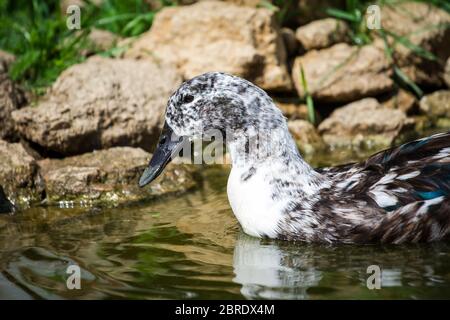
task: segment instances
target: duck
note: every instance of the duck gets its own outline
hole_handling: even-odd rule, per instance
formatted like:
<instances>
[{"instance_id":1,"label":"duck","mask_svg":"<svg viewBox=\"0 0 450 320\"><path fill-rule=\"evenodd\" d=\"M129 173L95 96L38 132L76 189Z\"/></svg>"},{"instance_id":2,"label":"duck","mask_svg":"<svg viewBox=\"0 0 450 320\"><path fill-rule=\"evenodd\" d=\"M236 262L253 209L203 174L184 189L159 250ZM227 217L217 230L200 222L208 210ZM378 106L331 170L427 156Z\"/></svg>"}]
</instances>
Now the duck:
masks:
<instances>
[{"instance_id":1,"label":"duck","mask_svg":"<svg viewBox=\"0 0 450 320\"><path fill-rule=\"evenodd\" d=\"M266 92L251 82L236 76L220 72L208 72L184 82L169 98L165 113L165 120L158 143L151 159L139 180L139 186L143 187L160 175L166 165L180 153L183 143L204 138L210 132L220 132L231 158L231 169L227 184L227 194L231 208L244 232L253 237L327 244L406 243L429 242L448 239L450 227L450 132L440 133L379 152L362 162L315 169L304 160L288 130L286 119Z\"/></svg>"}]
</instances>

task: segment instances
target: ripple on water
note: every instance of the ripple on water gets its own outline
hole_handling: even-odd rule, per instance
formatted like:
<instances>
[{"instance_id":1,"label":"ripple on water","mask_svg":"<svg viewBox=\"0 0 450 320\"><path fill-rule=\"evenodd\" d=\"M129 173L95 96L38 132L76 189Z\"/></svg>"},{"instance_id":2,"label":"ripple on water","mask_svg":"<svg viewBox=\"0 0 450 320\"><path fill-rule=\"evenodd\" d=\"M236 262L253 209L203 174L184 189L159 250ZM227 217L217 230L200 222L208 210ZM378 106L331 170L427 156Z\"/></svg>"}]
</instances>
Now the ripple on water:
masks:
<instances>
[{"instance_id":1,"label":"ripple on water","mask_svg":"<svg viewBox=\"0 0 450 320\"><path fill-rule=\"evenodd\" d=\"M99 299L124 298L154 299L159 298L207 299L211 298L240 299L244 298L345 299L366 298L370 299L387 298L397 299L414 298L450 298L450 244L440 243L425 245L389 246L322 246L256 239L242 234L229 207L226 194L226 171L213 170L208 177L214 184L206 183L203 189L178 197L166 198L156 202L116 208L33 208L13 216L0 216L0 298ZM369 290L366 285L368 265L379 264L382 270L382 290ZM73 263L81 267L81 290L68 290L66 286L66 268Z\"/></svg>"}]
</instances>

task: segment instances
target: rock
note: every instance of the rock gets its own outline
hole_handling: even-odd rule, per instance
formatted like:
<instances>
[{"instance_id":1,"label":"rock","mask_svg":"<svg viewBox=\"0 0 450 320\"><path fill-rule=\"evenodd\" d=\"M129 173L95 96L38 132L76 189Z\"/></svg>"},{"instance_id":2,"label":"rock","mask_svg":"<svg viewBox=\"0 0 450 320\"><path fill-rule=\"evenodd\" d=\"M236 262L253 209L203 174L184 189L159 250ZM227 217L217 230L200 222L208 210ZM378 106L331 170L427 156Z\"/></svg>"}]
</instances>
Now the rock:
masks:
<instances>
[{"instance_id":1,"label":"rock","mask_svg":"<svg viewBox=\"0 0 450 320\"><path fill-rule=\"evenodd\" d=\"M14 128L14 124L11 115L12 112L20 108L25 104L27 99L25 94L8 76L5 63L3 65L4 69L2 71L2 62L0 57L0 139L2 139L10 141L14 141L18 140L18 136Z\"/></svg>"},{"instance_id":2,"label":"rock","mask_svg":"<svg viewBox=\"0 0 450 320\"><path fill-rule=\"evenodd\" d=\"M111 204L150 199L164 195L184 192L194 187L196 183L192 174L192 168L182 165L169 164L160 177L146 188L139 188L138 183L139 178L147 165L151 155L140 148L122 147L115 147L106 150L102 150L62 159L46 159L38 162L46 187L47 200L51 204L67 204L71 205L96 204Z\"/></svg>"},{"instance_id":3,"label":"rock","mask_svg":"<svg viewBox=\"0 0 450 320\"><path fill-rule=\"evenodd\" d=\"M415 129L414 129L419 135L420 136L427 136L430 134L430 130L433 129L435 130L435 124L430 118L425 115L415 115L411 117L414 120L415 124Z\"/></svg>"},{"instance_id":4,"label":"rock","mask_svg":"<svg viewBox=\"0 0 450 320\"><path fill-rule=\"evenodd\" d=\"M261 0L221 0L223 1L231 3L242 6L257 7L260 5L261 5Z\"/></svg>"},{"instance_id":5,"label":"rock","mask_svg":"<svg viewBox=\"0 0 450 320\"><path fill-rule=\"evenodd\" d=\"M304 55L296 58L293 67L292 74L296 89L301 97L305 97L300 75L301 66L303 66L309 91L315 99L325 102L346 102L383 93L393 88L394 83L390 77L391 73L391 66L382 49L374 45L369 45L361 47L351 46L342 42L326 49L309 51Z\"/></svg>"},{"instance_id":6,"label":"rock","mask_svg":"<svg viewBox=\"0 0 450 320\"><path fill-rule=\"evenodd\" d=\"M390 95L388 99L382 103L383 106L392 109L399 109L407 114L411 114L415 112L418 104L417 98L411 93L407 91L402 89L398 89L397 91Z\"/></svg>"},{"instance_id":7,"label":"rock","mask_svg":"<svg viewBox=\"0 0 450 320\"><path fill-rule=\"evenodd\" d=\"M368 147L376 146L382 148L390 147L396 139L413 127L414 121L408 118L403 111L396 109L389 109L380 105L376 99L372 98L366 98L361 100L354 102L337 109L326 119L319 125L319 131L326 143L334 147L347 146L358 146L363 143Z\"/></svg>"},{"instance_id":8,"label":"rock","mask_svg":"<svg viewBox=\"0 0 450 320\"><path fill-rule=\"evenodd\" d=\"M306 50L321 49L329 47L334 44L348 41L348 34L350 30L347 24L341 20L339 20L332 18L328 18L324 19L318 20L309 23L309 24L297 28L295 34L301 46Z\"/></svg>"},{"instance_id":9,"label":"rock","mask_svg":"<svg viewBox=\"0 0 450 320\"><path fill-rule=\"evenodd\" d=\"M345 5L345 2L341 0L297 0L298 4L297 9L296 16L299 24L302 25L317 19L325 18L329 16L326 11L329 8L338 8L344 9Z\"/></svg>"},{"instance_id":10,"label":"rock","mask_svg":"<svg viewBox=\"0 0 450 320\"><path fill-rule=\"evenodd\" d=\"M42 200L43 196L44 186L40 175L38 171L38 167L36 162L25 150L20 143L9 143L0 139L0 185L2 185L7 196L13 203L19 207L25 207L32 203Z\"/></svg>"},{"instance_id":11,"label":"rock","mask_svg":"<svg viewBox=\"0 0 450 320\"><path fill-rule=\"evenodd\" d=\"M181 83L181 79L173 68L154 64L150 61L116 60L107 58L93 57L82 63L71 67L63 72L52 87L46 98L35 107L27 107L12 113L17 130L28 140L46 149L62 155L73 155L114 146L136 146L149 150L158 138L167 99Z\"/></svg>"},{"instance_id":12,"label":"rock","mask_svg":"<svg viewBox=\"0 0 450 320\"><path fill-rule=\"evenodd\" d=\"M15 211L14 205L10 202L5 193L1 185L0 187L0 214L3 213L11 213Z\"/></svg>"},{"instance_id":13,"label":"rock","mask_svg":"<svg viewBox=\"0 0 450 320\"><path fill-rule=\"evenodd\" d=\"M307 121L303 120L288 121L288 126L289 130L297 144L302 154L310 154L326 150L326 144L313 125Z\"/></svg>"},{"instance_id":14,"label":"rock","mask_svg":"<svg viewBox=\"0 0 450 320\"><path fill-rule=\"evenodd\" d=\"M108 50L114 47L118 42L122 40L123 39L119 36L111 32L106 30L99 29L93 28L95 29L92 29L87 38L92 47L92 49L97 50Z\"/></svg>"},{"instance_id":15,"label":"rock","mask_svg":"<svg viewBox=\"0 0 450 320\"><path fill-rule=\"evenodd\" d=\"M383 28L399 36L405 36L414 45L422 48L434 54L442 63L438 61L434 62L419 56L411 49L398 43L394 47L394 59L403 72L407 74L410 79L421 85L430 85L441 86L443 83L443 64L450 54L450 26L450 14L445 11L425 2L413 1L407 2L399 2L394 5L387 5L383 6L381 11L382 23Z\"/></svg>"},{"instance_id":16,"label":"rock","mask_svg":"<svg viewBox=\"0 0 450 320\"><path fill-rule=\"evenodd\" d=\"M288 55L289 57L294 56L297 54L298 46L298 41L293 30L288 28L282 28L280 32Z\"/></svg>"},{"instance_id":17,"label":"rock","mask_svg":"<svg viewBox=\"0 0 450 320\"><path fill-rule=\"evenodd\" d=\"M6 71L9 67L15 60L15 56L12 54L8 52L1 50L0 51L0 72L2 72Z\"/></svg>"},{"instance_id":18,"label":"rock","mask_svg":"<svg viewBox=\"0 0 450 320\"><path fill-rule=\"evenodd\" d=\"M284 116L291 120L302 119L307 119L308 115L307 105L303 104L298 104L300 103L282 99L284 100L275 100L275 103L277 107L281 110Z\"/></svg>"},{"instance_id":19,"label":"rock","mask_svg":"<svg viewBox=\"0 0 450 320\"><path fill-rule=\"evenodd\" d=\"M447 60L445 68L444 77L444 79L446 83L448 88L450 88L450 56Z\"/></svg>"},{"instance_id":20,"label":"rock","mask_svg":"<svg viewBox=\"0 0 450 320\"><path fill-rule=\"evenodd\" d=\"M439 126L444 127L449 127L450 121L450 90L440 90L425 96L420 100L420 107L421 111L427 115L433 122Z\"/></svg>"},{"instance_id":21,"label":"rock","mask_svg":"<svg viewBox=\"0 0 450 320\"><path fill-rule=\"evenodd\" d=\"M125 53L125 57L155 59L178 67L184 78L188 79L208 71L224 71L248 79L264 89L281 91L290 90L292 86L286 65L286 52L273 12L267 9L239 6L227 3L214 1L204 1L189 6L171 7L164 8L156 15L151 30L141 36L133 44L129 50Z\"/></svg>"}]
</instances>

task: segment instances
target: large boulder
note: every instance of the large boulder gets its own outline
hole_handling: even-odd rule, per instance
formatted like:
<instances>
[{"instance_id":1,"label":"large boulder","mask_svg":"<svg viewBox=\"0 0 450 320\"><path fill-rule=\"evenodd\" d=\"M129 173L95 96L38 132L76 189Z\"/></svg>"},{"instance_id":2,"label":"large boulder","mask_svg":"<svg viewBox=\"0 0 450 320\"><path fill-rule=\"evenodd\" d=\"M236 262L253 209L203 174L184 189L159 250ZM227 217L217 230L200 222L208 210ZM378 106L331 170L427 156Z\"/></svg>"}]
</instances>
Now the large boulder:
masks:
<instances>
[{"instance_id":1,"label":"large boulder","mask_svg":"<svg viewBox=\"0 0 450 320\"><path fill-rule=\"evenodd\" d=\"M349 28L347 24L341 20L329 18L313 21L306 25L297 28L296 33L296 37L304 50L323 49L340 42L345 42L349 40L348 38Z\"/></svg>"},{"instance_id":2,"label":"large boulder","mask_svg":"<svg viewBox=\"0 0 450 320\"><path fill-rule=\"evenodd\" d=\"M375 45L369 45L361 47L351 46L344 43L340 43L326 49L309 51L304 55L296 58L293 66L292 75L297 91L301 98L305 96L303 85L301 79L301 65L303 67L307 84L309 91L315 99L326 102L347 102L356 100L364 97L376 95L387 91L393 88L394 84L391 78L391 65L382 49Z\"/></svg>"},{"instance_id":3,"label":"large boulder","mask_svg":"<svg viewBox=\"0 0 450 320\"><path fill-rule=\"evenodd\" d=\"M345 146L355 146L372 147L383 148L391 146L393 143L414 126L414 122L408 118L403 111L396 109L391 109L384 107L374 98L365 98L337 109L326 119L320 124L318 129L324 139L329 145L338 147Z\"/></svg>"},{"instance_id":4,"label":"large boulder","mask_svg":"<svg viewBox=\"0 0 450 320\"><path fill-rule=\"evenodd\" d=\"M181 79L174 69L167 66L161 66L149 61L122 60L94 57L83 63L71 67L63 72L52 87L47 96L35 107L27 107L12 113L18 131L26 139L46 149L62 155L73 155L114 146L134 146L150 150L158 135L168 97L181 83Z\"/></svg>"},{"instance_id":5,"label":"large boulder","mask_svg":"<svg viewBox=\"0 0 450 320\"><path fill-rule=\"evenodd\" d=\"M19 109L26 103L26 96L23 90L14 83L9 77L7 72L10 65L14 60L14 56L6 52L0 51L0 139L10 140L13 141L19 139L14 129L14 124L11 117L12 111Z\"/></svg>"},{"instance_id":6,"label":"large boulder","mask_svg":"<svg viewBox=\"0 0 450 320\"><path fill-rule=\"evenodd\" d=\"M13 203L19 207L24 207L36 202L42 200L44 193L44 187L42 179L40 175L36 161L28 154L21 144L17 143L9 143L0 139L0 184L4 189L6 195Z\"/></svg>"},{"instance_id":7,"label":"large boulder","mask_svg":"<svg viewBox=\"0 0 450 320\"><path fill-rule=\"evenodd\" d=\"M291 90L291 82L286 65L286 51L272 10L261 8L241 7L230 3L211 1L197 3L191 6L169 7L162 10L157 14L150 31L139 37L125 55L127 57L154 59L176 66L186 79L190 78L208 71L218 71L227 72L248 79L264 89L269 90Z\"/></svg>"},{"instance_id":8,"label":"large boulder","mask_svg":"<svg viewBox=\"0 0 450 320\"><path fill-rule=\"evenodd\" d=\"M411 79L417 83L424 85L432 85L441 86L443 83L443 66L450 53L450 14L445 11L425 2L413 1L401 2L392 5L387 5L383 6L381 11L382 23L383 28L401 37L406 37L411 44L426 50L434 54L438 59L438 61L431 61L417 54L412 50L410 45L402 45L400 41L396 43L392 41L396 63Z\"/></svg>"},{"instance_id":9,"label":"large boulder","mask_svg":"<svg viewBox=\"0 0 450 320\"><path fill-rule=\"evenodd\" d=\"M122 147L116 147L108 149L96 151L77 156L69 157L62 159L46 159L38 162L46 187L47 201L51 204L67 205L100 204L115 204L125 202L150 199L164 195L184 192L194 187L196 183L193 177L193 168L185 165L169 164L160 177L147 187L139 189L138 182L139 178L147 165L151 155L140 148Z\"/></svg>"},{"instance_id":10,"label":"large boulder","mask_svg":"<svg viewBox=\"0 0 450 320\"><path fill-rule=\"evenodd\" d=\"M234 4L242 6L246 6L256 8L267 7L278 13L279 20L280 20L286 24L293 25L304 24L317 19L329 17L326 11L329 7L340 8L345 8L345 2L341 0L259 0L220 0L220 1ZM178 5L187 5L199 2L215 1L213 0L177 0ZM157 0L145 0L152 4L152 8L161 8L161 1Z\"/></svg>"}]
</instances>

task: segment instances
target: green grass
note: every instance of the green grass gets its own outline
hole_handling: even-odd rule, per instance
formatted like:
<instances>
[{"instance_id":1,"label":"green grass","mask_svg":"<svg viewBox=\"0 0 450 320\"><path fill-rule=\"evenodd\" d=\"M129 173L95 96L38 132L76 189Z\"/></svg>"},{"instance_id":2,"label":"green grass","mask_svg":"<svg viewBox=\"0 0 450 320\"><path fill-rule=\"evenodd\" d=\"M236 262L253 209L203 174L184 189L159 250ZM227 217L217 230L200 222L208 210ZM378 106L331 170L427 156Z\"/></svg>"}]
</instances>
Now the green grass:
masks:
<instances>
[{"instance_id":1,"label":"green grass","mask_svg":"<svg viewBox=\"0 0 450 320\"><path fill-rule=\"evenodd\" d=\"M306 79L304 70L302 64L300 67L300 77L302 86L304 93L305 98L305 102L307 106L308 114L308 120L312 125L316 125L316 115L313 98L309 91L308 86L307 80Z\"/></svg>"},{"instance_id":2,"label":"green grass","mask_svg":"<svg viewBox=\"0 0 450 320\"><path fill-rule=\"evenodd\" d=\"M364 16L366 8L371 3L367 1L353 0L346 0L345 5L345 9L328 8L327 11L328 15L345 21L351 26L349 35L355 45L364 45L372 42L372 37L369 29L367 29Z\"/></svg>"},{"instance_id":3,"label":"green grass","mask_svg":"<svg viewBox=\"0 0 450 320\"><path fill-rule=\"evenodd\" d=\"M275 16L277 21L280 26L284 26L288 24L292 21L296 19L299 13L297 7L297 1L293 0L260 0L258 7L262 7L270 10L275 12Z\"/></svg>"},{"instance_id":4,"label":"green grass","mask_svg":"<svg viewBox=\"0 0 450 320\"><path fill-rule=\"evenodd\" d=\"M136 36L146 31L150 28L157 10L153 9L146 0L103 0L99 6L97 6L90 1L89 4L86 8L88 18L86 22L88 25L103 29L105 29L124 37ZM163 7L176 5L178 1L163 0L159 0L160 6Z\"/></svg>"},{"instance_id":5,"label":"green grass","mask_svg":"<svg viewBox=\"0 0 450 320\"><path fill-rule=\"evenodd\" d=\"M64 19L59 13L59 5L57 1L16 1L0 0L0 48L16 55L16 61L9 70L12 79L25 84L25 86L39 92L54 81L61 71L82 59L79 53L81 49L86 46L85 38L85 31L75 36L75 32L68 30Z\"/></svg>"},{"instance_id":6,"label":"green grass","mask_svg":"<svg viewBox=\"0 0 450 320\"><path fill-rule=\"evenodd\" d=\"M68 30L66 23L66 15L61 12L59 0L0 0L0 49L13 53L17 58L9 71L11 78L20 83L26 88L38 94L42 94L48 86L52 84L63 70L86 59L82 52L95 50L86 38L92 28L99 28L111 31L123 37L136 36L148 30L152 23L156 10L152 10L145 0L103 0L99 6L88 0L81 9L81 30ZM175 5L173 1L161 0L161 6Z\"/></svg>"}]
</instances>

